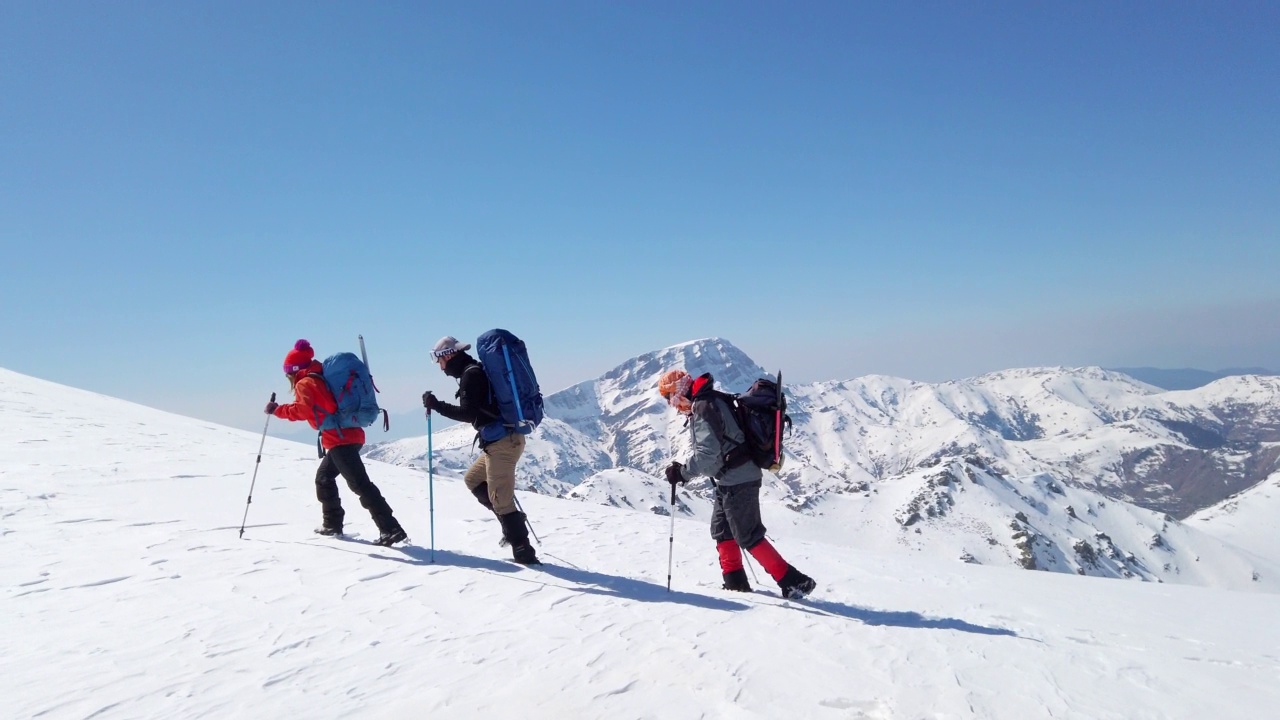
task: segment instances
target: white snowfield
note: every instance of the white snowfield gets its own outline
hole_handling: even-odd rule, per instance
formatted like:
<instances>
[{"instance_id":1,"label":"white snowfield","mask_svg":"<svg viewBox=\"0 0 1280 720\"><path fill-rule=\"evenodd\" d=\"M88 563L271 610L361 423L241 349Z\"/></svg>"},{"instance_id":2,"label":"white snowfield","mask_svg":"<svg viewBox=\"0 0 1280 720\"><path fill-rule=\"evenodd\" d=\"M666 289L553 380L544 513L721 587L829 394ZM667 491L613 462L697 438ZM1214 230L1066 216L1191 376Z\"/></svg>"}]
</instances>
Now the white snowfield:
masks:
<instances>
[{"instance_id":1,"label":"white snowfield","mask_svg":"<svg viewBox=\"0 0 1280 720\"><path fill-rule=\"evenodd\" d=\"M429 549L428 482L423 472L371 462L371 472L413 541L389 550L366 543L376 532L367 514L344 487L348 530L361 536L348 540L315 537L314 448L268 438L258 470L243 540L238 534L261 437L0 371L0 578L3 582L0 691L4 718L392 718L950 718L1275 718L1280 699L1280 595L973 566L901 553L859 551L774 533L780 552L820 583L812 600L794 604L766 594L720 591L714 551L703 522L676 519L672 591L666 591L669 518L521 492L547 564L542 570L517 567L497 545L498 527L455 478L435 478L435 553Z\"/></svg>"},{"instance_id":2,"label":"white snowfield","mask_svg":"<svg viewBox=\"0 0 1280 720\"><path fill-rule=\"evenodd\" d=\"M1273 474L1265 481L1219 503L1195 514L1186 520L1186 524L1215 536L1235 546L1249 551L1260 557L1280 563L1280 531L1276 526L1280 519L1280 471Z\"/></svg>"}]
</instances>

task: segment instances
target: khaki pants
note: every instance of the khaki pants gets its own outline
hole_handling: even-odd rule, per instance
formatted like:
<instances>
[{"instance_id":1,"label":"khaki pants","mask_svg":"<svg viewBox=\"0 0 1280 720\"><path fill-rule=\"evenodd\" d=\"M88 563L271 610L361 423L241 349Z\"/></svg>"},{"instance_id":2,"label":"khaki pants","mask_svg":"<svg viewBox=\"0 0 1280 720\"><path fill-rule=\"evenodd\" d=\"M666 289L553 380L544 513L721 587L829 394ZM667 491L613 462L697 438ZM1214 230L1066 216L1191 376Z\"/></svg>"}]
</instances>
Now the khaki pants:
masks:
<instances>
[{"instance_id":1,"label":"khaki pants","mask_svg":"<svg viewBox=\"0 0 1280 720\"><path fill-rule=\"evenodd\" d=\"M525 436L519 433L512 433L505 438L488 444L464 476L464 481L468 490L473 492L481 483L487 483L489 498L495 513L500 516L517 511L514 495L516 465L523 452L525 445Z\"/></svg>"}]
</instances>

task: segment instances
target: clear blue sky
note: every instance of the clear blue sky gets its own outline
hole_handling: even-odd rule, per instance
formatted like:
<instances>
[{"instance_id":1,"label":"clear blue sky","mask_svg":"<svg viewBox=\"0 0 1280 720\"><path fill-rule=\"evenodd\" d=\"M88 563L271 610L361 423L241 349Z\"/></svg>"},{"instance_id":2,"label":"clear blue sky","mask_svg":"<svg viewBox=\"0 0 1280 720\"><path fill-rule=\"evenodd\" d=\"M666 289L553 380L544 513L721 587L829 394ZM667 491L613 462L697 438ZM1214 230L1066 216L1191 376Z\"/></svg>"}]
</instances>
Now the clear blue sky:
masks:
<instances>
[{"instance_id":1,"label":"clear blue sky","mask_svg":"<svg viewBox=\"0 0 1280 720\"><path fill-rule=\"evenodd\" d=\"M525 337L548 392L597 375L634 355L698 337L720 336L797 380L850 378L873 372L937 381L1022 365L1280 366L1280 5L1273 2L896 3L220 2L51 3L0 1L0 367L255 430L266 395L286 387L278 367L294 339L307 336L326 355L366 335L386 406L407 413L423 390L452 386L425 357L436 338L504 326Z\"/></svg>"}]
</instances>

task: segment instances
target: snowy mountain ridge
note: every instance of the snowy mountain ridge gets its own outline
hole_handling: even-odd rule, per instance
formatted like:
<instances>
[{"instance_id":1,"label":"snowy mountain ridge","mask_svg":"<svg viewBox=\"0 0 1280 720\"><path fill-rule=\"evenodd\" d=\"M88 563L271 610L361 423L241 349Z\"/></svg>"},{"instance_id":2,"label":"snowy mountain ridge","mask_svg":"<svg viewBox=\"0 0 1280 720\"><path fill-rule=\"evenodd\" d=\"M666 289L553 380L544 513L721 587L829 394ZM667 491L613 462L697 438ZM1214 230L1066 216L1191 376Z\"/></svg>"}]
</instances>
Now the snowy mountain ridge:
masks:
<instances>
[{"instance_id":1,"label":"snowy mountain ridge","mask_svg":"<svg viewBox=\"0 0 1280 720\"><path fill-rule=\"evenodd\" d=\"M1017 368L960 381L932 385L883 375L786 387L794 431L785 441L788 459L778 478L768 477L765 503L791 511L769 516L807 537L856 547L901 548L972 562L1105 576L1216 584L1221 574L1249 586L1262 571L1252 560L1239 560L1216 540L1189 530L1174 518L1255 483L1276 467L1280 435L1280 377L1229 377L1193 391L1165 392L1119 373L1095 368ZM633 358L600 377L547 396L547 419L530 440L519 473L521 486L543 493L664 514L670 501L661 468L689 452L682 419L654 392L659 374L673 367L713 374L722 390L741 391L766 371L728 341L714 338L684 343ZM453 427L436 434L436 467L461 473L474 458L470 427ZM372 446L368 456L405 465L425 466L425 437ZM710 485L701 481L682 491L678 512L700 518L709 514ZM1214 556L1221 566L1206 571L1203 556Z\"/></svg>"},{"instance_id":2,"label":"snowy mountain ridge","mask_svg":"<svg viewBox=\"0 0 1280 720\"><path fill-rule=\"evenodd\" d=\"M496 544L498 525L451 473L437 473L432 487L422 471L369 461L369 470L412 540L389 549L373 545L374 523L344 487L347 539L316 536L315 446L262 437L0 370L0 592L0 690L8 717L46 720L257 719L546 718L958 718L1257 718L1271 715L1278 701L1280 594L1107 581L969 565L901 552L856 551L775 527L778 548L820 583L806 602L784 602L761 572L752 594L723 591L704 523L519 492L538 534L545 567L524 569ZM644 482L638 470L599 472L596 481ZM769 508L766 522L783 515L821 519Z\"/></svg>"}]
</instances>

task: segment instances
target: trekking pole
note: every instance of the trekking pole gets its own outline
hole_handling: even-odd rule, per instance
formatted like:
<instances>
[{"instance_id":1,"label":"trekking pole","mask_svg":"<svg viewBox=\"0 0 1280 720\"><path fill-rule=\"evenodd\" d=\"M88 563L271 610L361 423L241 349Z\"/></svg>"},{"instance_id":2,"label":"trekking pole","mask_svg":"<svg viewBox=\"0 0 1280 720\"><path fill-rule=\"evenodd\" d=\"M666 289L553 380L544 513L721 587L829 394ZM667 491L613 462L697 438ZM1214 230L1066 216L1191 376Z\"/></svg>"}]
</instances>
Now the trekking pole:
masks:
<instances>
[{"instance_id":1,"label":"trekking pole","mask_svg":"<svg viewBox=\"0 0 1280 720\"><path fill-rule=\"evenodd\" d=\"M669 539L669 552L668 575L667 591L670 592L671 588L673 561L674 537L676 497L676 485L672 482L671 489L671 496L670 515L671 517Z\"/></svg>"},{"instance_id":2,"label":"trekking pole","mask_svg":"<svg viewBox=\"0 0 1280 720\"><path fill-rule=\"evenodd\" d=\"M536 534L531 523L528 519L527 515L523 510L518 499L515 495L513 489L513 499L518 509L524 517L526 525L533 536L536 543L540 544L540 539Z\"/></svg>"},{"instance_id":3,"label":"trekking pole","mask_svg":"<svg viewBox=\"0 0 1280 720\"><path fill-rule=\"evenodd\" d=\"M428 436L428 462L429 484L429 514L430 532L431 562L434 563L434 506L433 483L434 472L433 465L432 430L432 412L428 409L426 413Z\"/></svg>"},{"instance_id":4,"label":"trekking pole","mask_svg":"<svg viewBox=\"0 0 1280 720\"><path fill-rule=\"evenodd\" d=\"M262 452L271 415L269 413L264 424L264 429L255 465L248 496L246 503L246 507L239 532L239 538L242 539L247 519L247 515L252 498L252 494L256 480L256 476L260 465ZM276 399L276 393L272 392L269 403L274 403Z\"/></svg>"},{"instance_id":5,"label":"trekking pole","mask_svg":"<svg viewBox=\"0 0 1280 720\"><path fill-rule=\"evenodd\" d=\"M754 569L754 563L752 562L752 558L749 552L742 553L747 560L746 564L747 568L751 571L752 578L756 585L759 585L759 581Z\"/></svg>"},{"instance_id":6,"label":"trekking pole","mask_svg":"<svg viewBox=\"0 0 1280 720\"><path fill-rule=\"evenodd\" d=\"M369 366L363 335L358 333L358 342L361 356L361 360L364 364L367 370L369 370ZM384 432L389 431L389 415L386 409L382 409ZM374 392L379 392L374 382ZM372 381L371 369L370 371L370 380Z\"/></svg>"},{"instance_id":7,"label":"trekking pole","mask_svg":"<svg viewBox=\"0 0 1280 720\"><path fill-rule=\"evenodd\" d=\"M777 384L777 392L775 402L775 430L773 464L778 465L781 459L781 439L783 419L783 407L785 403L783 394L782 377L782 371L779 369L776 376Z\"/></svg>"}]
</instances>

